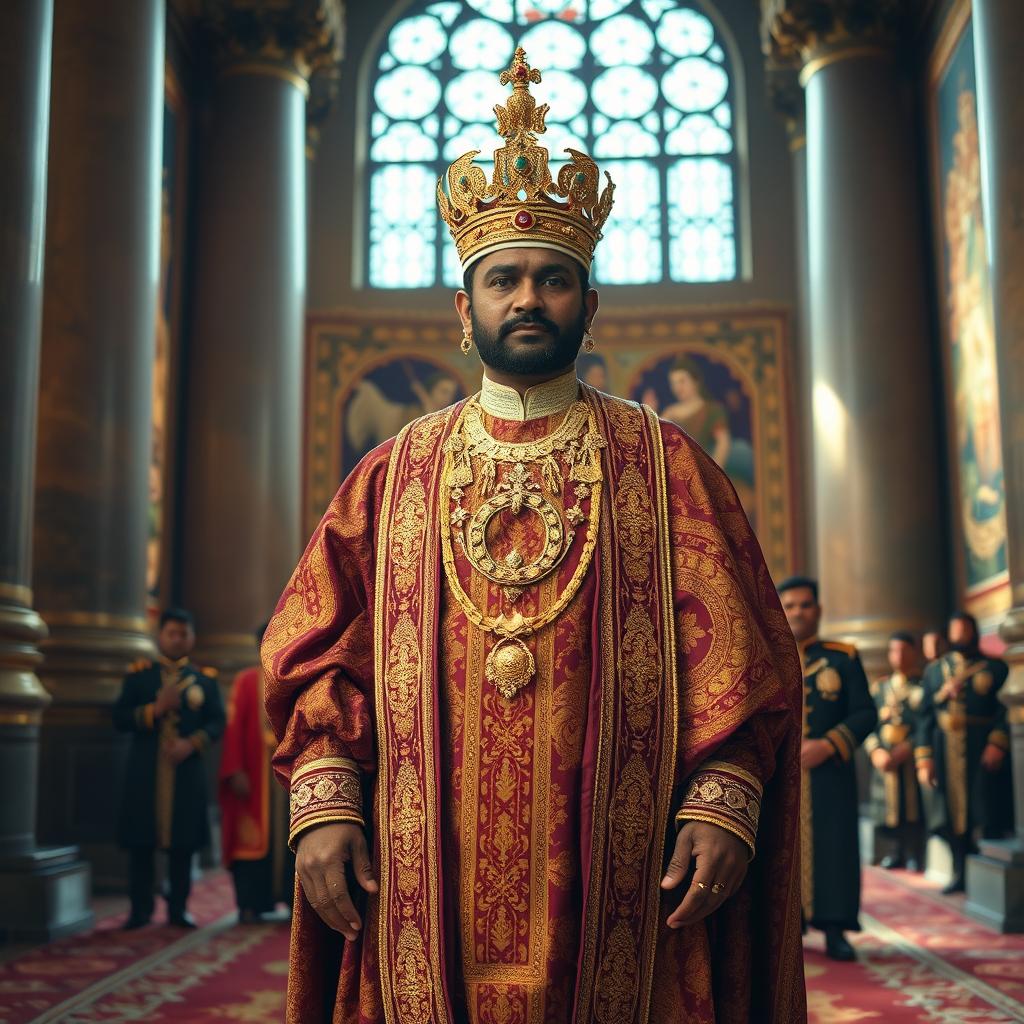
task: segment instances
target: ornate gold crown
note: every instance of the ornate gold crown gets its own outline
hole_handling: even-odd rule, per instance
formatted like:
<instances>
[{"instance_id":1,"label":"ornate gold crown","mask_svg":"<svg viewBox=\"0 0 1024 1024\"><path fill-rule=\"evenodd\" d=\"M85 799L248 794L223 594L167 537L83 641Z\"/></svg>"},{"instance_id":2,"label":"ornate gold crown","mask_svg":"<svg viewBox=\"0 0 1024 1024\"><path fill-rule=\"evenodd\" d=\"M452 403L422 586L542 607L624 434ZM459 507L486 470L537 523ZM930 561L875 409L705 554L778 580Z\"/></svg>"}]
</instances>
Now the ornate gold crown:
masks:
<instances>
[{"instance_id":1,"label":"ornate gold crown","mask_svg":"<svg viewBox=\"0 0 1024 1024\"><path fill-rule=\"evenodd\" d=\"M596 163L586 155L569 147L570 161L560 169L556 186L548 167L548 150L538 144L537 135L545 132L548 104L538 106L528 87L541 81L541 73L528 65L523 47L518 47L509 68L500 74L501 85L512 84L512 93L505 107L496 104L497 130L507 144L494 151L494 172L489 185L483 171L472 163L479 150L469 152L452 163L447 172L447 195L443 187L444 178L438 180L437 199L440 213L452 233L463 268L489 253L509 247L539 247L557 249L575 258L589 270L601 231L612 207L614 186L606 171L607 187L598 195L600 180Z\"/></svg>"}]
</instances>

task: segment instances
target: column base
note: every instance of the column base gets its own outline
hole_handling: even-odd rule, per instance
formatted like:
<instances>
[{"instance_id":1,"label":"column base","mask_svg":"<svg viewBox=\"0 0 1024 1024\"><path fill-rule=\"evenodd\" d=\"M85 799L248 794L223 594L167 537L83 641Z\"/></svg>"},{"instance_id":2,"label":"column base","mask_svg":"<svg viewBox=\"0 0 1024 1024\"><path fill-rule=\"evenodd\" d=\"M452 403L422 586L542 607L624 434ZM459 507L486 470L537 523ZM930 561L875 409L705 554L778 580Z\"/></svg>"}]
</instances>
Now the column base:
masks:
<instances>
[{"instance_id":1,"label":"column base","mask_svg":"<svg viewBox=\"0 0 1024 1024\"><path fill-rule=\"evenodd\" d=\"M88 864L80 859L76 846L64 847L38 848L28 854L0 861L0 942L46 942L89 929L95 921L90 905L90 869Z\"/></svg>"},{"instance_id":2,"label":"column base","mask_svg":"<svg viewBox=\"0 0 1024 1024\"><path fill-rule=\"evenodd\" d=\"M967 898L965 909L970 916L1004 933L1024 933L1024 840L1017 838L1005 840L983 840L980 844L980 854L968 856L966 870Z\"/></svg>"}]
</instances>

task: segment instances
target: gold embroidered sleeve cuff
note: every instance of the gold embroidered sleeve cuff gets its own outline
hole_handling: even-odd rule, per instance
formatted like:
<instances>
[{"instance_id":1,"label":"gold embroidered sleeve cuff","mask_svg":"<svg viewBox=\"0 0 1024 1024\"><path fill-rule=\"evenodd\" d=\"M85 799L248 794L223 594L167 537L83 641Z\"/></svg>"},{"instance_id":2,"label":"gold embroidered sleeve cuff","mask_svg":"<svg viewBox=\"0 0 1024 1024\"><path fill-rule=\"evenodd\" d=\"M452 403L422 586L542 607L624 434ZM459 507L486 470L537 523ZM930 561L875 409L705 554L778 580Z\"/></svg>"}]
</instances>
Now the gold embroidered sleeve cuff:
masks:
<instances>
[{"instance_id":1,"label":"gold embroidered sleeve cuff","mask_svg":"<svg viewBox=\"0 0 1024 1024\"><path fill-rule=\"evenodd\" d=\"M347 758L328 757L315 759L297 769L291 780L289 845L293 850L300 835L313 826L328 823L350 822L365 826L362 808L362 796L359 769L355 762Z\"/></svg>"},{"instance_id":2,"label":"gold embroidered sleeve cuff","mask_svg":"<svg viewBox=\"0 0 1024 1024\"><path fill-rule=\"evenodd\" d=\"M136 726L141 730L150 730L154 728L155 722L155 704L151 702L135 708L134 714Z\"/></svg>"},{"instance_id":3,"label":"gold embroidered sleeve cuff","mask_svg":"<svg viewBox=\"0 0 1024 1024\"><path fill-rule=\"evenodd\" d=\"M760 782L742 768L725 762L708 762L691 777L683 802L676 816L678 825L693 820L714 824L731 832L743 840L754 854L762 790Z\"/></svg>"},{"instance_id":4,"label":"gold embroidered sleeve cuff","mask_svg":"<svg viewBox=\"0 0 1024 1024\"><path fill-rule=\"evenodd\" d=\"M919 764L933 759L933 751L932 747L920 746L915 748L914 753L915 762Z\"/></svg>"},{"instance_id":5,"label":"gold embroidered sleeve cuff","mask_svg":"<svg viewBox=\"0 0 1024 1024\"><path fill-rule=\"evenodd\" d=\"M1010 747L1010 742L1008 734L1003 730L997 729L990 732L987 739L988 743L1005 751L1009 751Z\"/></svg>"},{"instance_id":6,"label":"gold embroidered sleeve cuff","mask_svg":"<svg viewBox=\"0 0 1024 1024\"><path fill-rule=\"evenodd\" d=\"M852 732L846 725L842 723L826 733L824 737L834 748L842 761L847 762L851 759L858 744Z\"/></svg>"}]
</instances>

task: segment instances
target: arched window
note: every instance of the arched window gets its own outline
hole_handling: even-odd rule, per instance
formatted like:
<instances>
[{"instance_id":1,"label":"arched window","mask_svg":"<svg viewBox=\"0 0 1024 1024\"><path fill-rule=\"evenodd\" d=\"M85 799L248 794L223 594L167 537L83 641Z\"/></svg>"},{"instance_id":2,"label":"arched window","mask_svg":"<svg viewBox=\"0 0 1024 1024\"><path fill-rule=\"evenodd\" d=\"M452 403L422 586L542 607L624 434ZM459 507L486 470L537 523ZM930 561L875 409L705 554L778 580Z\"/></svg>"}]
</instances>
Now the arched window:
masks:
<instances>
[{"instance_id":1,"label":"arched window","mask_svg":"<svg viewBox=\"0 0 1024 1024\"><path fill-rule=\"evenodd\" d=\"M479 164L490 176L490 155L498 144L492 107L503 99L496 74L508 66L517 43L544 78L531 91L550 106L546 132L539 140L548 150L555 179L567 145L589 153L617 184L614 208L597 251L592 278L605 285L724 281L737 277L736 199L738 172L734 132L735 84L727 53L715 25L697 3L674 0L439 0L414 4L387 34L376 56L369 107L367 282L380 289L460 285L461 271L451 238L435 213L435 184L450 162L469 150L480 149Z\"/></svg>"}]
</instances>

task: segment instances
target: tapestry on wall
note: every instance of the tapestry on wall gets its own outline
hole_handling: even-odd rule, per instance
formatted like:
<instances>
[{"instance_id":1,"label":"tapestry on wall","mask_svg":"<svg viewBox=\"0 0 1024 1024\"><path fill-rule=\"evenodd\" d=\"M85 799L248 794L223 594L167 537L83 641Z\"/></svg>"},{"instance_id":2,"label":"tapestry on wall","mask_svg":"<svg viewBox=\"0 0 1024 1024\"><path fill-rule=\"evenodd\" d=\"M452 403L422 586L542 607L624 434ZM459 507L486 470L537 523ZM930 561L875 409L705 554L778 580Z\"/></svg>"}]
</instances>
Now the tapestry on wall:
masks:
<instances>
[{"instance_id":1,"label":"tapestry on wall","mask_svg":"<svg viewBox=\"0 0 1024 1024\"><path fill-rule=\"evenodd\" d=\"M973 613L987 619L1010 607L1007 565L1007 532L992 297L983 211L971 7L966 0L956 5L943 28L930 64L933 179L940 298L952 462L953 518L959 586L962 602Z\"/></svg>"},{"instance_id":2,"label":"tapestry on wall","mask_svg":"<svg viewBox=\"0 0 1024 1024\"><path fill-rule=\"evenodd\" d=\"M580 354L579 376L600 390L645 403L687 430L728 473L756 530L772 572L779 577L798 568L800 552L794 550L797 531L786 350L786 316L779 311L602 310L594 325L599 347L593 354ZM305 526L311 533L342 479L369 450L396 433L408 421L478 391L481 367L476 355L462 356L455 314L412 317L352 312L311 316L308 331Z\"/></svg>"}]
</instances>

